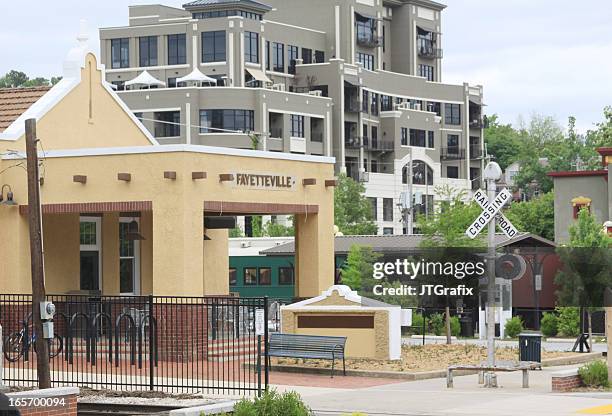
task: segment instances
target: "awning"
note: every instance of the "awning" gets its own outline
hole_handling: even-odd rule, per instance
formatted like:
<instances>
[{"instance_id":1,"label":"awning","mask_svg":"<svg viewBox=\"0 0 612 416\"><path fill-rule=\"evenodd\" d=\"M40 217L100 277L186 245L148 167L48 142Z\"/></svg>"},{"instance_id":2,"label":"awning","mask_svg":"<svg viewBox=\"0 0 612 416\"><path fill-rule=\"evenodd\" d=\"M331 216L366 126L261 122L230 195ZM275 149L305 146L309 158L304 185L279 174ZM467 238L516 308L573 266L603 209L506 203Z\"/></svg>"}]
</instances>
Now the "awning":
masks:
<instances>
[{"instance_id":1,"label":"awning","mask_svg":"<svg viewBox=\"0 0 612 416\"><path fill-rule=\"evenodd\" d=\"M266 83L272 83L272 82L261 69L251 68L247 67L246 69L253 77L256 81L258 81Z\"/></svg>"},{"instance_id":2,"label":"awning","mask_svg":"<svg viewBox=\"0 0 612 416\"><path fill-rule=\"evenodd\" d=\"M145 70L139 75L135 78L129 81L125 82L125 86L135 85L156 86L167 86L164 82L157 79L150 74Z\"/></svg>"},{"instance_id":3,"label":"awning","mask_svg":"<svg viewBox=\"0 0 612 416\"><path fill-rule=\"evenodd\" d=\"M197 82L217 84L217 80L204 74L198 69L194 67L194 70L186 76L175 79L177 83L188 82Z\"/></svg>"}]
</instances>

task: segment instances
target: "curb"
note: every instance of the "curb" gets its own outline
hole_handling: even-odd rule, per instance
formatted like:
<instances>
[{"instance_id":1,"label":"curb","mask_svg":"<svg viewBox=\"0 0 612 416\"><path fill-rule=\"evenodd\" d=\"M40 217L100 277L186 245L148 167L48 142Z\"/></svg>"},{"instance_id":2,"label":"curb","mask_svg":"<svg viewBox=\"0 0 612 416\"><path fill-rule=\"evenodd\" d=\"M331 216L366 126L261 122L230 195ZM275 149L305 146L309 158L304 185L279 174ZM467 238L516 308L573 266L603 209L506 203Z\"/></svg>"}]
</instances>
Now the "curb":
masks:
<instances>
[{"instance_id":1,"label":"curb","mask_svg":"<svg viewBox=\"0 0 612 416\"><path fill-rule=\"evenodd\" d=\"M356 370L346 369L346 376L379 378L396 379L410 381L414 381L441 378L445 378L447 374L447 370L436 370L420 372L379 371L361 370ZM561 357L542 360L542 366L547 367L580 364L592 361L602 357L601 353L593 352L595 353L586 353L571 357ZM313 374L331 376L331 369L327 368L318 368L298 366L278 365L272 365L271 371L290 373ZM458 376L478 374L478 371L468 370L459 370L452 372ZM342 370L336 369L335 376L342 376Z\"/></svg>"},{"instance_id":2,"label":"curb","mask_svg":"<svg viewBox=\"0 0 612 416\"><path fill-rule=\"evenodd\" d=\"M215 415L219 414L232 412L237 401L230 401L226 402L218 403L207 405L173 410L169 412L169 416L192 416L211 415Z\"/></svg>"}]
</instances>

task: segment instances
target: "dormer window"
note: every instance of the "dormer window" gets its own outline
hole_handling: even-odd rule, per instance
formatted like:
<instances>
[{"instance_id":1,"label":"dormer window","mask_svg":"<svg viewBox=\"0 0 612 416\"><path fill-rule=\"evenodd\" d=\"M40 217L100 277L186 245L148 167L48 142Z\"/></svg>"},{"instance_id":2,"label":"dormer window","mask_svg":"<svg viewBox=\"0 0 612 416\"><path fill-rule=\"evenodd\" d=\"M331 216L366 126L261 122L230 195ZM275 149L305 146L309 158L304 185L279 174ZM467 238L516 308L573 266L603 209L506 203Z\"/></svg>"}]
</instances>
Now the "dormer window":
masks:
<instances>
[{"instance_id":1,"label":"dormer window","mask_svg":"<svg viewBox=\"0 0 612 416\"><path fill-rule=\"evenodd\" d=\"M591 199L586 197L581 196L579 197L573 198L571 201L573 209L573 219L577 219L579 214L582 209L586 209L590 212L591 208L591 204L592 200Z\"/></svg>"}]
</instances>

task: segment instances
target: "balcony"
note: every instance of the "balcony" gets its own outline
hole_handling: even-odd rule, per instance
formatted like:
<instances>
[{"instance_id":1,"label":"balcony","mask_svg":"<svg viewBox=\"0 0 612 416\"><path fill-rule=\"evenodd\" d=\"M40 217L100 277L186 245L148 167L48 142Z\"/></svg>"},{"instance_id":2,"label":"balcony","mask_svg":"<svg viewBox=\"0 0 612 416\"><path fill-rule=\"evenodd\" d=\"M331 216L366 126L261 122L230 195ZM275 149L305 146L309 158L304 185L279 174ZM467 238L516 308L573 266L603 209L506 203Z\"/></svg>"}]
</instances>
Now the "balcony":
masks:
<instances>
[{"instance_id":1,"label":"balcony","mask_svg":"<svg viewBox=\"0 0 612 416\"><path fill-rule=\"evenodd\" d=\"M441 150L441 159L444 160L461 160L465 159L465 149L461 148L457 146L453 146L449 147L443 147Z\"/></svg>"},{"instance_id":2,"label":"balcony","mask_svg":"<svg viewBox=\"0 0 612 416\"><path fill-rule=\"evenodd\" d=\"M360 149L361 147L360 141L359 137L345 137L345 148L350 149Z\"/></svg>"},{"instance_id":3,"label":"balcony","mask_svg":"<svg viewBox=\"0 0 612 416\"><path fill-rule=\"evenodd\" d=\"M283 129L281 128L277 128L274 127L270 128L270 137L275 138L283 138Z\"/></svg>"},{"instance_id":4,"label":"balcony","mask_svg":"<svg viewBox=\"0 0 612 416\"><path fill-rule=\"evenodd\" d=\"M394 150L394 145L393 141L374 139L370 140L369 138L365 137L363 142L364 150L371 151L376 151L385 152Z\"/></svg>"},{"instance_id":5,"label":"balcony","mask_svg":"<svg viewBox=\"0 0 612 416\"><path fill-rule=\"evenodd\" d=\"M382 45L383 41L382 37L378 36L374 34L366 33L357 33L356 39L357 45L369 48L373 48L378 47Z\"/></svg>"},{"instance_id":6,"label":"balcony","mask_svg":"<svg viewBox=\"0 0 612 416\"><path fill-rule=\"evenodd\" d=\"M345 100L345 111L351 113L357 113L361 112L362 108L362 107L361 103L357 100Z\"/></svg>"},{"instance_id":7,"label":"balcony","mask_svg":"<svg viewBox=\"0 0 612 416\"><path fill-rule=\"evenodd\" d=\"M485 127L484 124L484 122L480 119L474 119L469 122L469 127L472 128L477 129L481 129Z\"/></svg>"},{"instance_id":8,"label":"balcony","mask_svg":"<svg viewBox=\"0 0 612 416\"><path fill-rule=\"evenodd\" d=\"M482 153L482 149L480 145L470 145L469 150L470 148L470 159L479 159L483 157Z\"/></svg>"},{"instance_id":9,"label":"balcony","mask_svg":"<svg viewBox=\"0 0 612 416\"><path fill-rule=\"evenodd\" d=\"M417 44L418 55L423 58L432 59L441 59L443 56L443 51L441 48L437 48L437 43L430 39L418 37Z\"/></svg>"}]
</instances>

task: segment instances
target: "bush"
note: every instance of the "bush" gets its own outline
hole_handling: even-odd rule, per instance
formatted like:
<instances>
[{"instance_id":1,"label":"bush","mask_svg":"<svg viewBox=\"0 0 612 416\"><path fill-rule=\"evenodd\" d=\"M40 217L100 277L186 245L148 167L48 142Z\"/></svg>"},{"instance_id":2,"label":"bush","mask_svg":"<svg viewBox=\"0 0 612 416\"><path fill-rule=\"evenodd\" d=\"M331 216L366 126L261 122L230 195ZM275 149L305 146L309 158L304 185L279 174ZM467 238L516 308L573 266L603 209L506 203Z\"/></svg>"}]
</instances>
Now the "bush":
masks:
<instances>
[{"instance_id":1,"label":"bush","mask_svg":"<svg viewBox=\"0 0 612 416\"><path fill-rule=\"evenodd\" d=\"M440 313L436 313L436 314L431 315L429 319L430 323L431 331L437 336L439 336L445 333L445 320L444 315Z\"/></svg>"},{"instance_id":2,"label":"bush","mask_svg":"<svg viewBox=\"0 0 612 416\"><path fill-rule=\"evenodd\" d=\"M460 335L461 331L461 326L459 318L457 316L453 316L450 321L451 331L451 335L454 336L458 337Z\"/></svg>"},{"instance_id":3,"label":"bush","mask_svg":"<svg viewBox=\"0 0 612 416\"><path fill-rule=\"evenodd\" d=\"M304 404L298 393L294 392L286 392L279 395L275 390L265 391L262 396L254 399L254 401L243 399L236 404L233 412L233 416L313 416L312 410Z\"/></svg>"},{"instance_id":4,"label":"bush","mask_svg":"<svg viewBox=\"0 0 612 416\"><path fill-rule=\"evenodd\" d=\"M413 334L422 335L423 333L423 319L424 319L422 315L417 313L414 313L412 317L412 322L411 331Z\"/></svg>"},{"instance_id":5,"label":"bush","mask_svg":"<svg viewBox=\"0 0 612 416\"><path fill-rule=\"evenodd\" d=\"M579 335L580 331L580 317L579 308L575 307L558 307L555 309L558 315L558 332L565 336L571 337L575 337Z\"/></svg>"},{"instance_id":6,"label":"bush","mask_svg":"<svg viewBox=\"0 0 612 416\"><path fill-rule=\"evenodd\" d=\"M544 336L549 337L553 337L557 335L558 331L558 319L556 314L547 312L543 314L541 322L541 330Z\"/></svg>"},{"instance_id":7,"label":"bush","mask_svg":"<svg viewBox=\"0 0 612 416\"><path fill-rule=\"evenodd\" d=\"M515 316L506 322L505 327L505 335L510 338L516 338L523 330L523 324L522 320L519 316Z\"/></svg>"},{"instance_id":8,"label":"bush","mask_svg":"<svg viewBox=\"0 0 612 416\"><path fill-rule=\"evenodd\" d=\"M589 387L608 387L608 369L606 364L602 361L595 361L582 366L578 371L581 378L584 384Z\"/></svg>"}]
</instances>

